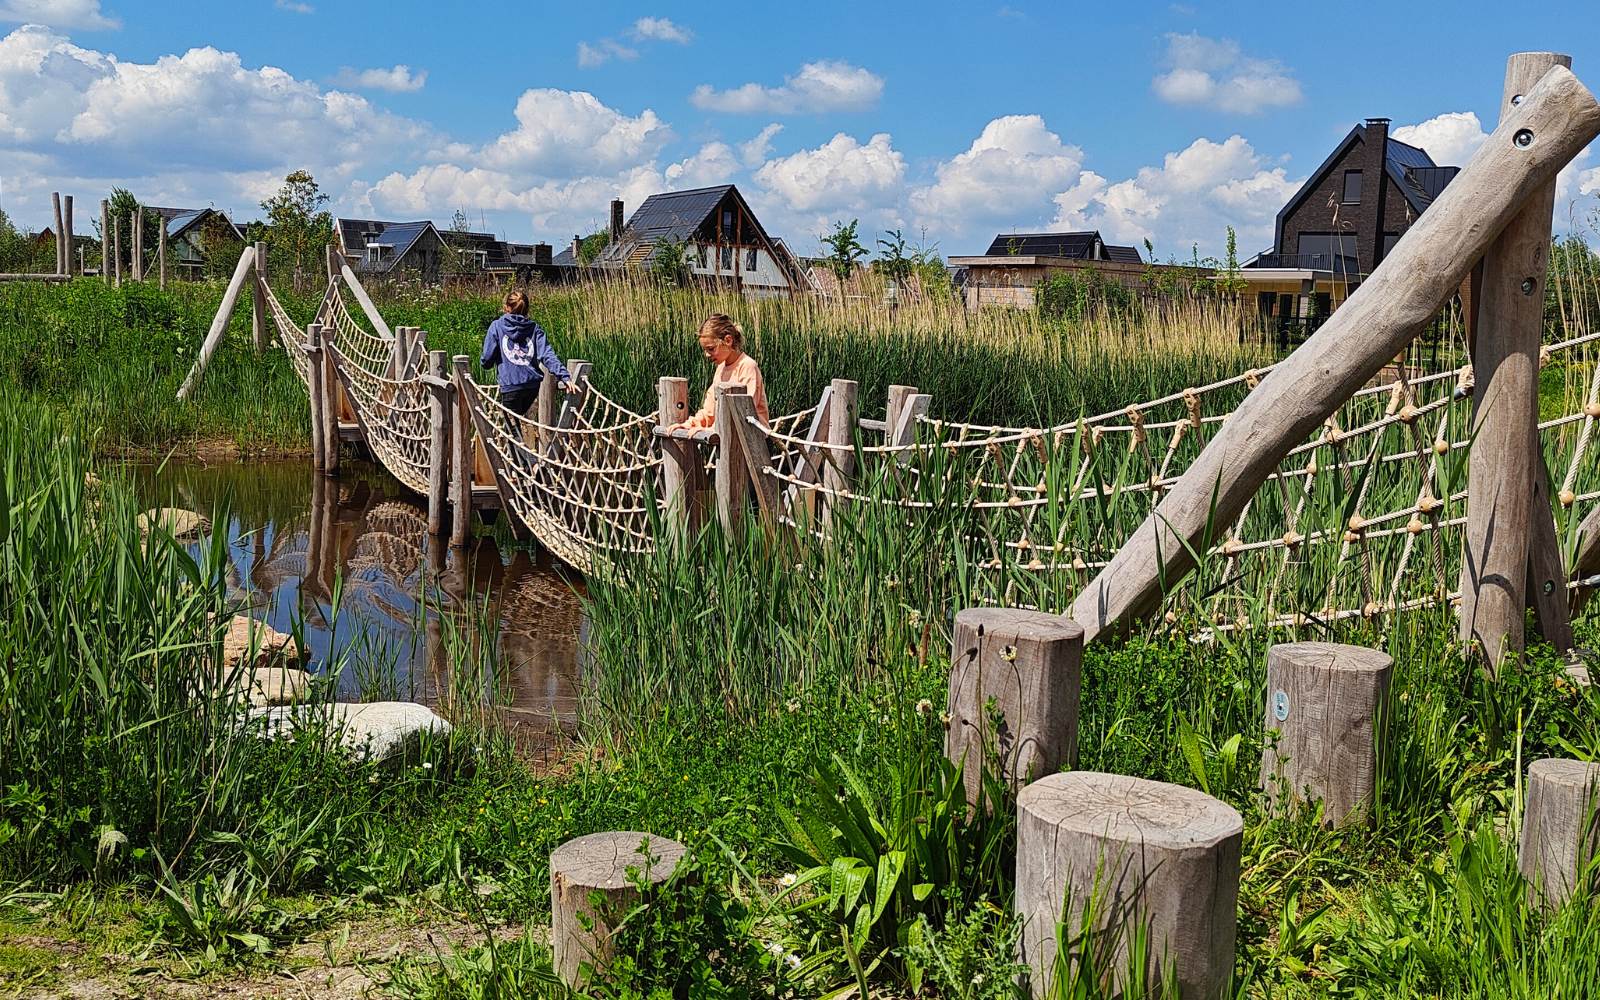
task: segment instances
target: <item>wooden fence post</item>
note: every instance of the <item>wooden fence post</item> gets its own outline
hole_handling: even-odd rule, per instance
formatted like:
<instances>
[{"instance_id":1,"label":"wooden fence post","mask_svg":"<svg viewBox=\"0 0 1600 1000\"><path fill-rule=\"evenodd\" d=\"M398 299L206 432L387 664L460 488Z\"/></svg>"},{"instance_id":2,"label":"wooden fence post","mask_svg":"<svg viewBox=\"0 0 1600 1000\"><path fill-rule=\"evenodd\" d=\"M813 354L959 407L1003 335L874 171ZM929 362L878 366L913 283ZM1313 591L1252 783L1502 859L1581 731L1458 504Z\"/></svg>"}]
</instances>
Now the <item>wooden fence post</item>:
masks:
<instances>
[{"instance_id":1,"label":"wooden fence post","mask_svg":"<svg viewBox=\"0 0 1600 1000\"><path fill-rule=\"evenodd\" d=\"M993 607L964 609L955 618L947 707L949 718L944 755L963 769L968 803L977 803L988 747L997 753L1002 777L1014 790L1040 777L1074 766L1076 761L1083 630L1068 618L1039 612ZM1004 721L996 728L989 718L991 700Z\"/></svg>"},{"instance_id":2,"label":"wooden fence post","mask_svg":"<svg viewBox=\"0 0 1600 1000\"><path fill-rule=\"evenodd\" d=\"M59 192L51 192L54 221L55 264L54 273L59 275L66 273L66 257L64 239L65 226L64 221L61 196Z\"/></svg>"},{"instance_id":3,"label":"wooden fence post","mask_svg":"<svg viewBox=\"0 0 1600 1000\"><path fill-rule=\"evenodd\" d=\"M855 453L854 448L858 417L857 413L859 384L852 380L834 379L830 386L832 391L828 416L827 442L830 447L824 450L823 486L830 495L824 495L821 514L824 529L830 526L838 498L830 494L849 489L855 469Z\"/></svg>"},{"instance_id":4,"label":"wooden fence post","mask_svg":"<svg viewBox=\"0 0 1600 1000\"><path fill-rule=\"evenodd\" d=\"M1553 178L1533 191L1484 257L1481 296L1476 303L1472 442L1468 463L1467 520L1463 535L1460 634L1463 643L1476 641L1485 665L1493 674L1506 657L1519 658L1523 649L1532 518L1552 519L1551 509L1534 510L1535 478L1544 474L1537 445L1539 356L1555 187ZM1547 52L1515 52L1508 61L1501 106L1501 122L1510 118L1523 98L1553 66L1570 67L1571 57Z\"/></svg>"},{"instance_id":5,"label":"wooden fence post","mask_svg":"<svg viewBox=\"0 0 1600 1000\"><path fill-rule=\"evenodd\" d=\"M145 280L144 261L144 233L143 229L144 213L143 206L138 206L130 216L130 225L132 229L134 247L133 268L133 280L141 282Z\"/></svg>"},{"instance_id":6,"label":"wooden fence post","mask_svg":"<svg viewBox=\"0 0 1600 1000\"><path fill-rule=\"evenodd\" d=\"M252 288L252 332L255 349L259 353L264 353L269 343L266 322L265 286L267 279L265 268L265 242L256 242L254 246L255 252L255 278ZM166 226L163 218L161 228L161 237L158 254L162 288L165 286L165 236Z\"/></svg>"},{"instance_id":7,"label":"wooden fence post","mask_svg":"<svg viewBox=\"0 0 1600 1000\"><path fill-rule=\"evenodd\" d=\"M726 532L736 537L742 529L749 484L748 469L743 455L742 439L733 428L733 411L722 403L727 396L746 392L744 386L733 383L719 383L714 388L715 409L714 428L718 449L715 468L715 490L718 518Z\"/></svg>"},{"instance_id":8,"label":"wooden fence post","mask_svg":"<svg viewBox=\"0 0 1600 1000\"><path fill-rule=\"evenodd\" d=\"M917 392L916 387L912 386L895 384L888 387L886 401L884 435L886 444L891 439L907 400Z\"/></svg>"},{"instance_id":9,"label":"wooden fence post","mask_svg":"<svg viewBox=\"0 0 1600 1000\"><path fill-rule=\"evenodd\" d=\"M100 205L101 277L106 284L111 284L111 238L109 204L108 200L102 199Z\"/></svg>"},{"instance_id":10,"label":"wooden fence post","mask_svg":"<svg viewBox=\"0 0 1600 1000\"><path fill-rule=\"evenodd\" d=\"M121 221L120 216L113 216L111 220L112 230L112 260L113 282L115 286L120 288L123 278L123 267L121 237Z\"/></svg>"},{"instance_id":11,"label":"wooden fence post","mask_svg":"<svg viewBox=\"0 0 1600 1000\"><path fill-rule=\"evenodd\" d=\"M74 199L72 195L66 195L63 199L63 222L64 242L62 249L64 267L62 272L70 276L75 272L74 221Z\"/></svg>"},{"instance_id":12,"label":"wooden fence post","mask_svg":"<svg viewBox=\"0 0 1600 1000\"><path fill-rule=\"evenodd\" d=\"M1123 984L1128 978L1129 938L1139 928L1148 931L1145 975L1152 984L1162 982L1155 972L1174 975L1185 1000L1220 1000L1233 972L1243 823L1240 814L1225 803L1191 788L1120 775L1072 770L1050 775L1023 788L1019 793L1015 909L1023 924L1020 951L1034 999L1048 995L1057 961L1056 924L1066 920L1073 941L1088 922L1095 944L1112 953L1096 955L1096 967ZM1060 963L1068 969L1076 965L1077 955L1068 955ZM1090 922L1084 912L1091 899L1097 903Z\"/></svg>"},{"instance_id":13,"label":"wooden fence post","mask_svg":"<svg viewBox=\"0 0 1600 1000\"><path fill-rule=\"evenodd\" d=\"M430 435L428 485L428 531L431 536L439 536L442 531L449 479L450 461L450 425L452 394L446 351L435 350L428 353Z\"/></svg>"},{"instance_id":14,"label":"wooden fence post","mask_svg":"<svg viewBox=\"0 0 1600 1000\"><path fill-rule=\"evenodd\" d=\"M728 428L739 441L739 455L743 463L749 486L754 491L763 525L770 531L775 528L779 502L779 493L776 480L764 471L771 461L768 440L758 427L751 425L757 418L755 399L746 392L727 393L721 398L728 406Z\"/></svg>"},{"instance_id":15,"label":"wooden fence post","mask_svg":"<svg viewBox=\"0 0 1600 1000\"><path fill-rule=\"evenodd\" d=\"M168 233L168 220L164 217L158 215L157 242L157 255L158 287L165 290L168 276L167 259ZM263 244L256 244L257 249L256 266L259 275L262 262L262 250Z\"/></svg>"},{"instance_id":16,"label":"wooden fence post","mask_svg":"<svg viewBox=\"0 0 1600 1000\"><path fill-rule=\"evenodd\" d=\"M324 385L323 344L323 327L318 323L309 323L305 329L307 340L304 348L308 359L310 408L312 443L313 467L319 477L326 472L326 435L323 428L325 413L323 402Z\"/></svg>"},{"instance_id":17,"label":"wooden fence post","mask_svg":"<svg viewBox=\"0 0 1600 1000\"><path fill-rule=\"evenodd\" d=\"M1265 730L1278 733L1276 740L1268 739L1262 755L1259 784L1278 809L1303 801L1322 801L1324 826L1341 826L1368 822L1387 743L1388 697L1394 661L1381 650L1322 641L1272 645L1268 653Z\"/></svg>"},{"instance_id":18,"label":"wooden fence post","mask_svg":"<svg viewBox=\"0 0 1600 1000\"><path fill-rule=\"evenodd\" d=\"M449 429L451 460L451 501L452 505L451 546L462 547L466 544L472 515L472 452L470 404L465 384L472 377L469 369L470 359L467 355L455 355L452 360L452 372L454 407L453 422Z\"/></svg>"},{"instance_id":19,"label":"wooden fence post","mask_svg":"<svg viewBox=\"0 0 1600 1000\"><path fill-rule=\"evenodd\" d=\"M1194 554L1207 552L1284 457L1414 338L1525 203L1600 132L1600 104L1569 71L1557 66L1545 75L1346 302L1285 361L1277 365L1243 401L1117 553L1076 598L1071 616L1085 627L1088 642L1107 629L1155 609L1162 596L1194 567Z\"/></svg>"}]
</instances>

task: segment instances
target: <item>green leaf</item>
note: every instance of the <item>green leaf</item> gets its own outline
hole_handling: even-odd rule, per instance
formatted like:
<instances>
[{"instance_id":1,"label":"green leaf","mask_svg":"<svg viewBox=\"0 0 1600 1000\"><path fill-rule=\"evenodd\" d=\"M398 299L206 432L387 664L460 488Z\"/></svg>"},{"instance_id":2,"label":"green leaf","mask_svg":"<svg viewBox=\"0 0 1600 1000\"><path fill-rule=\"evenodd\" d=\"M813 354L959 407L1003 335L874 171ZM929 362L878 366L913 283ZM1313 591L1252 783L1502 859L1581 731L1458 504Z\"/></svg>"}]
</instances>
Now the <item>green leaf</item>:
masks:
<instances>
[{"instance_id":1,"label":"green leaf","mask_svg":"<svg viewBox=\"0 0 1600 1000\"><path fill-rule=\"evenodd\" d=\"M1205 764L1205 758L1201 748L1198 735L1186 720L1180 717L1179 722L1179 746L1201 791L1210 794L1209 781Z\"/></svg>"}]
</instances>

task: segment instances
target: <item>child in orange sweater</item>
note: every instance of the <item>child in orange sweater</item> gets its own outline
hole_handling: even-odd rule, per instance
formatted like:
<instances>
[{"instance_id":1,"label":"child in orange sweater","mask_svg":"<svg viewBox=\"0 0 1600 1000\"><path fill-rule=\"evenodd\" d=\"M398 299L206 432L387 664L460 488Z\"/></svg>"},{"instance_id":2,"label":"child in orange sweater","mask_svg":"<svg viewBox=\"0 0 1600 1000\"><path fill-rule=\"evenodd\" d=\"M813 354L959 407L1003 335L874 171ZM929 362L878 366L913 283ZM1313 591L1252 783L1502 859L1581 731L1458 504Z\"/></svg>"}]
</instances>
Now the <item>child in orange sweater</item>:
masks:
<instances>
[{"instance_id":1,"label":"child in orange sweater","mask_svg":"<svg viewBox=\"0 0 1600 1000\"><path fill-rule=\"evenodd\" d=\"M699 344L707 360L716 366L700 408L694 415L668 429L710 429L715 423L715 389L718 384L731 383L742 385L754 400L756 414L763 424L769 423L769 413L762 375L756 361L742 350L742 330L729 316L718 313L710 316L702 323L698 333Z\"/></svg>"}]
</instances>

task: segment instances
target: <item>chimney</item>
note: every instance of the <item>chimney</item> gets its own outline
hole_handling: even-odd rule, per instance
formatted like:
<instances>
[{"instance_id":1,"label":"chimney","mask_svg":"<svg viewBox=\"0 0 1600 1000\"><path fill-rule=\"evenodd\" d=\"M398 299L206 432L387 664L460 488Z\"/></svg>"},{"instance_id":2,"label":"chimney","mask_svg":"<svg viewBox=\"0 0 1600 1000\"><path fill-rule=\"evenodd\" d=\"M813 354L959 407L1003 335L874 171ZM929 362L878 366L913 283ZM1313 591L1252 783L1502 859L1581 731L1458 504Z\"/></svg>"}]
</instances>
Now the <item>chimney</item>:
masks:
<instances>
[{"instance_id":1,"label":"chimney","mask_svg":"<svg viewBox=\"0 0 1600 1000\"><path fill-rule=\"evenodd\" d=\"M1387 168L1387 144L1390 118L1367 118L1365 124L1361 206L1357 214L1357 236L1359 267L1364 274L1370 274L1382 259L1384 246L1384 223L1388 187Z\"/></svg>"},{"instance_id":2,"label":"chimney","mask_svg":"<svg viewBox=\"0 0 1600 1000\"><path fill-rule=\"evenodd\" d=\"M553 258L553 249L551 245L547 243L536 243L533 248L533 261L536 266L551 266Z\"/></svg>"},{"instance_id":3,"label":"chimney","mask_svg":"<svg viewBox=\"0 0 1600 1000\"><path fill-rule=\"evenodd\" d=\"M579 253L581 241L581 237L575 233L572 241L571 248L574 265L581 264Z\"/></svg>"},{"instance_id":4,"label":"chimney","mask_svg":"<svg viewBox=\"0 0 1600 1000\"><path fill-rule=\"evenodd\" d=\"M620 239L624 225L624 202L620 199L612 199L610 206L610 243L617 243Z\"/></svg>"}]
</instances>

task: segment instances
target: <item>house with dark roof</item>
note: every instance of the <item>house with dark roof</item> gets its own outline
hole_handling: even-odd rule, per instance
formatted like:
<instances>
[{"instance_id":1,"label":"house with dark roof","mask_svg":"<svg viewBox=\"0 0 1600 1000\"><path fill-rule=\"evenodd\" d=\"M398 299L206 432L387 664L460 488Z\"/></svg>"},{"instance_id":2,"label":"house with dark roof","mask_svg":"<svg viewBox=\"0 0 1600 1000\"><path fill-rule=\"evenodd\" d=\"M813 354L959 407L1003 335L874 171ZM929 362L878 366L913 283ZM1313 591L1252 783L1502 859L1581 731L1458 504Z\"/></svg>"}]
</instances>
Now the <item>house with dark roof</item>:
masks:
<instances>
[{"instance_id":1,"label":"house with dark roof","mask_svg":"<svg viewBox=\"0 0 1600 1000\"><path fill-rule=\"evenodd\" d=\"M951 257L947 263L963 272L961 285L969 310L992 305L1033 308L1037 285L1054 275L1094 272L1094 280L1108 280L1135 290L1146 286L1151 268L1162 266L1146 264L1135 247L1106 244L1098 231L998 234L983 255Z\"/></svg>"},{"instance_id":2,"label":"house with dark roof","mask_svg":"<svg viewBox=\"0 0 1600 1000\"><path fill-rule=\"evenodd\" d=\"M1371 118L1353 127L1277 214L1273 247L1245 263L1237 278L1256 299L1258 311L1282 327L1314 328L1371 272L1459 172L1459 167L1437 165L1426 151L1389 136L1389 118Z\"/></svg>"},{"instance_id":3,"label":"house with dark roof","mask_svg":"<svg viewBox=\"0 0 1600 1000\"><path fill-rule=\"evenodd\" d=\"M650 195L624 223L622 201L612 201L609 241L592 266L603 269L649 268L667 248L683 247L690 275L700 281L727 285L753 296L789 294L810 288L797 260L782 242L771 237L733 184ZM557 266L568 260L577 264L577 237L573 246L554 259Z\"/></svg>"},{"instance_id":4,"label":"house with dark roof","mask_svg":"<svg viewBox=\"0 0 1600 1000\"><path fill-rule=\"evenodd\" d=\"M198 280L205 277L208 263L214 258L224 261L236 261L245 241L245 234L227 215L214 208L199 209L152 207L146 211L155 214L166 228L168 265L176 277Z\"/></svg>"},{"instance_id":5,"label":"house with dark roof","mask_svg":"<svg viewBox=\"0 0 1600 1000\"><path fill-rule=\"evenodd\" d=\"M437 282L447 270L445 264L446 248L444 240L431 221L390 222L378 220L338 219L335 223L335 234L339 252L354 272L359 274L417 278L430 282Z\"/></svg>"}]
</instances>

